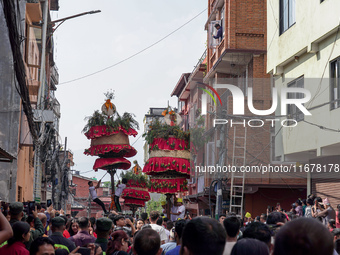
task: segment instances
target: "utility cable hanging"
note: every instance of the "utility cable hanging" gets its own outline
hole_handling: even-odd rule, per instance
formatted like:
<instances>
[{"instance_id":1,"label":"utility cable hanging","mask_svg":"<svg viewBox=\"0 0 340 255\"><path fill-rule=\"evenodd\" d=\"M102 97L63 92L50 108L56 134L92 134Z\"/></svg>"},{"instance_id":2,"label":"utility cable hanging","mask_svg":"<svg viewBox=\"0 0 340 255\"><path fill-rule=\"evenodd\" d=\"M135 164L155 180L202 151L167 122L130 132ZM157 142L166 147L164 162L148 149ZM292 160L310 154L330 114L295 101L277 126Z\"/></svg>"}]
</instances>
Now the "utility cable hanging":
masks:
<instances>
[{"instance_id":1,"label":"utility cable hanging","mask_svg":"<svg viewBox=\"0 0 340 255\"><path fill-rule=\"evenodd\" d=\"M83 79L94 75L102 72L109 69L114 67L136 56L147 50L152 47L164 40L168 37L170 36L198 17L208 9L206 8L198 14L182 25L170 33L154 43L145 48L138 52L116 63L107 67L97 71L81 77L71 80L58 84L61 85L69 83Z\"/></svg>"}]
</instances>

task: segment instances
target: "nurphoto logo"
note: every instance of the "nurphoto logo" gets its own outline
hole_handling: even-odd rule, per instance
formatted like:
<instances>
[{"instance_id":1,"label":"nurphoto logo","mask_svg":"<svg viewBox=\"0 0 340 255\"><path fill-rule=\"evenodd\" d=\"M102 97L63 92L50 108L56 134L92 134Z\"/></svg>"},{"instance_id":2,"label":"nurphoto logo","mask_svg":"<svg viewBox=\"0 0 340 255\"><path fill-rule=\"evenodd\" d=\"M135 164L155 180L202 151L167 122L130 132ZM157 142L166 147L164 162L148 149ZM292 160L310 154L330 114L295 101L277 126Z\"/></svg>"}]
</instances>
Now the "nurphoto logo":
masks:
<instances>
[{"instance_id":1,"label":"nurphoto logo","mask_svg":"<svg viewBox=\"0 0 340 255\"><path fill-rule=\"evenodd\" d=\"M281 116L287 116L287 105L294 105L305 115L311 115L311 113L305 108L303 104L308 102L311 98L311 94L309 90L303 88L289 87L281 88L279 95L277 88L272 88L272 104L270 109L262 110L255 109L253 102L253 87L247 87L247 105L250 112L255 115L260 116L268 116L276 111L278 104L278 97L280 101ZM207 115L207 94L211 97L214 102L215 106L217 106L216 100L213 94L215 94L222 107L222 101L220 96L215 89L228 89L231 93L233 100L233 115L237 115L241 116L244 115L244 105L245 97L243 91L237 86L229 84L215 84L215 88L203 83L198 84L203 85L207 88L198 88L207 93L202 93L201 97L202 107L202 115ZM280 121L280 119L275 119L272 118L268 119L251 119L247 121L248 126L253 127L262 127L265 122L270 122L272 127L273 127L276 121ZM246 125L246 121L245 119L241 122L233 122L232 120L224 119L213 119L213 126L230 123L231 126L238 124ZM293 119L283 119L280 124L285 127L293 127L297 125L297 121ZM299 93L305 95L301 98L289 98L289 93L295 94ZM287 125L288 122L293 122L295 125ZM213 92L211 93L208 89L209 89Z\"/></svg>"}]
</instances>

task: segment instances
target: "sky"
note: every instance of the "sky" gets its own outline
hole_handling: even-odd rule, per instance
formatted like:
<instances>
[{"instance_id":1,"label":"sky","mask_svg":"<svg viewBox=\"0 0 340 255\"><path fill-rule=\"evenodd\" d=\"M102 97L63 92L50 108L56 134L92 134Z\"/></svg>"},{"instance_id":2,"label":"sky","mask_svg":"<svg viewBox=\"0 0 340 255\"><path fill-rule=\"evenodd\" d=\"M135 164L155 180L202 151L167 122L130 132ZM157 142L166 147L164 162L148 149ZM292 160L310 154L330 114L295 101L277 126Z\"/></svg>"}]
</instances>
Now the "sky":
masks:
<instances>
[{"instance_id":1,"label":"sky","mask_svg":"<svg viewBox=\"0 0 340 255\"><path fill-rule=\"evenodd\" d=\"M79 17L65 21L54 33L54 59L59 72L59 83L57 87L56 96L61 106L61 117L59 131L62 142L67 138L67 146L74 154L74 170L80 171L82 176L101 178L106 172L102 170L92 171L96 157L83 155L84 149L90 148L90 142L82 132L86 122L85 117L92 115L95 110L99 110L105 101L104 93L111 89L115 91L115 97L112 101L121 115L126 111L135 114L140 126L137 137L130 137L130 142L138 152L135 157L128 158L131 162L136 159L143 168L143 149L144 139L139 136L143 134L143 119L150 107L166 107L168 103L173 107L177 107L177 97L171 97L171 93L176 85L182 73L191 72L206 49L206 33L204 26L207 20L207 7L208 1L196 0L174 0L170 1L158 0L132 0L128 1L106 0L91 1L87 0L59 0L60 10L52 13L50 17L54 20L93 10L101 10L101 13ZM82 79L78 79L113 65L150 46L180 27L202 11L204 12L185 26L150 48L124 62L97 74ZM106 175L102 181L109 181L110 177Z\"/></svg>"}]
</instances>

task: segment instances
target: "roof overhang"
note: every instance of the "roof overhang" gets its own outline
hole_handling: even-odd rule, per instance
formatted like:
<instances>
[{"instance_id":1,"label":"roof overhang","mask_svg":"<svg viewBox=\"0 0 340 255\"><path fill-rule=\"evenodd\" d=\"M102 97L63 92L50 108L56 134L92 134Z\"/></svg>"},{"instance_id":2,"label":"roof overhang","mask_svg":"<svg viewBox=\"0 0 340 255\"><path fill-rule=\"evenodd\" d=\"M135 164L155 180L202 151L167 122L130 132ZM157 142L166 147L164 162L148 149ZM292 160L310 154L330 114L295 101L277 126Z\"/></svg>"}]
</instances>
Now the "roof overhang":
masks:
<instances>
[{"instance_id":1,"label":"roof overhang","mask_svg":"<svg viewBox=\"0 0 340 255\"><path fill-rule=\"evenodd\" d=\"M0 162L6 162L10 163L13 162L14 159L17 159L15 157L11 155L3 149L0 146Z\"/></svg>"}]
</instances>

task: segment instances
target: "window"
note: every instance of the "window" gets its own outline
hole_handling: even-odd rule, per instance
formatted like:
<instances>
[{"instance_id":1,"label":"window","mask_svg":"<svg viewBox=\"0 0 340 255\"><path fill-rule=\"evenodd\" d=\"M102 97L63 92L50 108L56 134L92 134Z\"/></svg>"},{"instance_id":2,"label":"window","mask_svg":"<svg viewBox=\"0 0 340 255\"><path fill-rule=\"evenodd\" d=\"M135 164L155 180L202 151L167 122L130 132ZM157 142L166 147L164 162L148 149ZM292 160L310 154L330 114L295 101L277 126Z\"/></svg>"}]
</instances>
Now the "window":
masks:
<instances>
[{"instance_id":1,"label":"window","mask_svg":"<svg viewBox=\"0 0 340 255\"><path fill-rule=\"evenodd\" d=\"M293 25L294 25L296 21L295 18L295 1L297 0L280 0L280 35Z\"/></svg>"},{"instance_id":2,"label":"window","mask_svg":"<svg viewBox=\"0 0 340 255\"><path fill-rule=\"evenodd\" d=\"M289 119L293 119L297 121L298 122L304 120L304 115L300 109L295 105L294 104L291 104L287 105L287 114ZM288 84L288 87L299 88L304 88L304 77L302 76L293 81ZM288 93L287 98L290 99L299 99L304 98L304 94L302 93ZM292 125L295 123L293 122L289 123L288 124L288 125Z\"/></svg>"},{"instance_id":3,"label":"window","mask_svg":"<svg viewBox=\"0 0 340 255\"><path fill-rule=\"evenodd\" d=\"M22 201L22 187L20 186L18 186L18 194L17 201L20 202Z\"/></svg>"},{"instance_id":4,"label":"window","mask_svg":"<svg viewBox=\"0 0 340 255\"><path fill-rule=\"evenodd\" d=\"M340 91L339 87L340 83L340 56L339 58L335 60L330 63L330 101L339 100L340 98ZM340 107L340 102L338 101L331 103L330 106L331 110L335 109Z\"/></svg>"}]
</instances>

